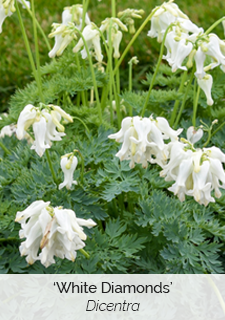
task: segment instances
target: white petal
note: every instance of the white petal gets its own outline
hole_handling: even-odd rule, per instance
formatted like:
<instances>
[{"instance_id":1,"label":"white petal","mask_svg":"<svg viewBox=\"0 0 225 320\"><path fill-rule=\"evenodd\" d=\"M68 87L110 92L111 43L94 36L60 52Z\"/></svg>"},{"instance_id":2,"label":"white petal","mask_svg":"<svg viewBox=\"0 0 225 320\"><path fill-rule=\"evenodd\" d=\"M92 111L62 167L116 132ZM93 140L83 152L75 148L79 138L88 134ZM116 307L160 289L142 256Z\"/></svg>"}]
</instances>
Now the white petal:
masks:
<instances>
[{"instance_id":1,"label":"white petal","mask_svg":"<svg viewBox=\"0 0 225 320\"><path fill-rule=\"evenodd\" d=\"M64 157L62 158L60 163L62 170L64 174L64 182L59 185L59 189L61 189L66 186L67 189L71 189L73 183L74 185L75 183L75 181L73 181L73 174L77 166L78 162L77 157L73 156L72 161L66 157ZM68 170L67 167L69 164L70 166L70 168Z\"/></svg>"},{"instance_id":2,"label":"white petal","mask_svg":"<svg viewBox=\"0 0 225 320\"><path fill-rule=\"evenodd\" d=\"M31 149L35 149L35 150L40 157L42 156L45 150L46 149L51 147L47 144L45 144L46 128L46 121L44 117L41 117L40 121L34 123L33 125L33 129L35 137L35 141L34 141L32 146Z\"/></svg>"},{"instance_id":3,"label":"white petal","mask_svg":"<svg viewBox=\"0 0 225 320\"><path fill-rule=\"evenodd\" d=\"M196 66L196 70L195 75L198 79L202 79L205 75L204 67L204 63L206 56L206 54L202 51L201 47L199 47L195 54L194 58L195 60Z\"/></svg>"},{"instance_id":4,"label":"white petal","mask_svg":"<svg viewBox=\"0 0 225 320\"><path fill-rule=\"evenodd\" d=\"M35 108L33 105L29 104L24 108L20 114L18 119L17 126L16 134L18 139L20 140L25 137L26 131L29 127L34 121L37 113Z\"/></svg>"},{"instance_id":5,"label":"white petal","mask_svg":"<svg viewBox=\"0 0 225 320\"><path fill-rule=\"evenodd\" d=\"M213 105L214 102L211 96L211 91L213 80L211 75L207 74L203 79L197 79L198 84L202 90L203 90L205 94L207 99L207 103L209 106Z\"/></svg>"},{"instance_id":6,"label":"white petal","mask_svg":"<svg viewBox=\"0 0 225 320\"><path fill-rule=\"evenodd\" d=\"M189 141L193 144L200 140L202 138L203 134L203 130L200 128L196 131L194 127L192 126L188 128L187 133L187 137L188 141Z\"/></svg>"}]
</instances>

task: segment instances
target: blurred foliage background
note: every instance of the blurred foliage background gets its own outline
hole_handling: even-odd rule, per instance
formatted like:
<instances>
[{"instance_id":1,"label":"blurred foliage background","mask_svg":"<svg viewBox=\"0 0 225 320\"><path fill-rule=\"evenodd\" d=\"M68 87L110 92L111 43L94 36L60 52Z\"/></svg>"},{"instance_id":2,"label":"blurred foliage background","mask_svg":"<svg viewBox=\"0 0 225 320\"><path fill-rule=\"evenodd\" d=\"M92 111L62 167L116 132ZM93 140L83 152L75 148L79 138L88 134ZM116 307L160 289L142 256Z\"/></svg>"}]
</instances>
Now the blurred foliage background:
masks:
<instances>
[{"instance_id":1,"label":"blurred foliage background","mask_svg":"<svg viewBox=\"0 0 225 320\"><path fill-rule=\"evenodd\" d=\"M28 59L24 45L16 12L12 16L7 18L3 25L3 31L0 37L0 68L1 72L0 83L0 112L6 111L8 107L9 97L19 88L23 88L26 83L33 79ZM121 86L127 86L128 76L127 67L127 63L132 56L136 55L140 61L139 65L135 67L133 89L140 89L141 84L140 80L145 79L146 72L150 71L151 67L158 57L159 45L155 39L151 39L147 37L147 33L150 27L150 22L134 44L121 67L121 75L122 79ZM176 2L182 11L187 14L192 21L198 25L206 29L217 20L225 15L225 0L219 0L209 1L207 0L177 0ZM64 7L80 3L79 1L63 0L47 0L35 0L37 18L46 34L49 34L51 30L51 24L54 22L61 23L61 15ZM127 8L144 9L145 13L143 19L136 21L136 29L138 28L153 8L158 5L162 5L162 1L130 0L125 1L117 1L117 12L124 10ZM110 0L105 0L100 2L96 0L90 0L88 12L91 20L99 26L102 20L109 16L110 10ZM25 10L21 10L28 36L33 46L33 39L32 22L29 15ZM40 34L39 40L41 64L49 62L48 51ZM121 52L132 37L128 33L124 35L121 45ZM221 23L214 31L222 40L224 37L224 32ZM54 39L49 39L52 47L54 44Z\"/></svg>"}]
</instances>

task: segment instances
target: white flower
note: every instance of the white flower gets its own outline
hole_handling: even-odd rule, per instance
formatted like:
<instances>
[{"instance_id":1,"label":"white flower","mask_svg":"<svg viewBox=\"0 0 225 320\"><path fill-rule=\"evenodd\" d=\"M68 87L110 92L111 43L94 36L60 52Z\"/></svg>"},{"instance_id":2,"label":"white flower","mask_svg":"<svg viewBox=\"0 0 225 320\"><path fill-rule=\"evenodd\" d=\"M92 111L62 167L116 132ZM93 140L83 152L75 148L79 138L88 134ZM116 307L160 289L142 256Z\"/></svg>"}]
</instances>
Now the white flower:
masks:
<instances>
[{"instance_id":1,"label":"white flower","mask_svg":"<svg viewBox=\"0 0 225 320\"><path fill-rule=\"evenodd\" d=\"M39 200L32 203L32 204L23 211L22 212L18 211L16 217L15 221L21 223L21 224L25 224L27 219L30 218L34 217L39 216L43 208L45 208L51 203L49 202L45 202L41 200Z\"/></svg>"},{"instance_id":2,"label":"white flower","mask_svg":"<svg viewBox=\"0 0 225 320\"><path fill-rule=\"evenodd\" d=\"M73 122L73 118L58 106L40 104L40 107L35 107L32 105L27 105L20 114L17 125L16 135L19 140L23 139L27 134L26 130L32 125L35 138L31 147L31 149L34 149L41 158L46 149L51 147L53 141L60 141L62 136L65 136L64 130L64 126L60 122L62 116L65 119L70 122ZM56 128L59 130L58 132Z\"/></svg>"},{"instance_id":3,"label":"white flower","mask_svg":"<svg viewBox=\"0 0 225 320\"><path fill-rule=\"evenodd\" d=\"M194 56L196 66L196 70L195 75L198 79L202 79L205 75L204 67L204 63L206 56L206 55L204 51L202 51L201 47L199 47L196 52Z\"/></svg>"},{"instance_id":4,"label":"white flower","mask_svg":"<svg viewBox=\"0 0 225 320\"><path fill-rule=\"evenodd\" d=\"M176 4L172 3L174 1L172 0L167 3L163 3L160 7L156 7L158 8L154 14L151 20L151 28L147 35L152 38L157 37L158 42L162 42L163 36L168 26L175 22L178 18L181 18L187 20L189 19L178 7Z\"/></svg>"},{"instance_id":5,"label":"white flower","mask_svg":"<svg viewBox=\"0 0 225 320\"><path fill-rule=\"evenodd\" d=\"M82 27L83 9L82 5L77 4L70 7L65 7L64 10L62 14L62 22L65 26L66 25L70 22L76 23L75 24L76 26L80 31ZM85 24L90 24L91 22L87 13L85 15Z\"/></svg>"},{"instance_id":6,"label":"white flower","mask_svg":"<svg viewBox=\"0 0 225 320\"><path fill-rule=\"evenodd\" d=\"M112 30L113 31L111 35L112 41L112 46L114 50L113 58L114 56L114 58L118 58L120 57L119 48L120 43L122 39L122 32L118 30L118 26L116 23L114 27Z\"/></svg>"},{"instance_id":7,"label":"white flower","mask_svg":"<svg viewBox=\"0 0 225 320\"><path fill-rule=\"evenodd\" d=\"M193 144L200 140L202 138L203 134L203 130L200 128L197 130L192 126L188 128L187 133L187 137L188 141L189 141Z\"/></svg>"},{"instance_id":8,"label":"white flower","mask_svg":"<svg viewBox=\"0 0 225 320\"><path fill-rule=\"evenodd\" d=\"M91 219L86 220L77 218L74 211L60 207L55 207L57 208L50 207L50 202L45 202L41 200L33 203L26 209L22 212L18 212L15 221L21 223L20 238L26 238L26 240L21 243L20 250L22 256L27 255L26 259L29 264L32 264L39 259L46 268L50 265L55 262L54 255L63 259L66 258L69 260L74 261L76 257L76 251L84 247L85 243L81 240L86 240L86 235L83 231L82 225L91 228L97 224Z\"/></svg>"},{"instance_id":9,"label":"white flower","mask_svg":"<svg viewBox=\"0 0 225 320\"><path fill-rule=\"evenodd\" d=\"M23 139L28 129L34 122L37 114L37 110L36 109L33 105L30 104L26 106L25 107L20 114L18 120L17 125L17 129L16 131L17 137L19 140Z\"/></svg>"},{"instance_id":10,"label":"white flower","mask_svg":"<svg viewBox=\"0 0 225 320\"><path fill-rule=\"evenodd\" d=\"M162 117L157 117L155 123L155 124L164 135L163 134L163 139L171 139L171 141L177 141L178 139L178 135L184 130L182 129L174 130L170 127L168 122L167 119L166 119ZM153 121L152 117L151 120Z\"/></svg>"},{"instance_id":11,"label":"white flower","mask_svg":"<svg viewBox=\"0 0 225 320\"><path fill-rule=\"evenodd\" d=\"M144 10L140 9L142 10L130 9L129 8L123 11L118 13L117 16L122 19L123 19L125 23L128 27L129 28L129 32L132 34L136 32L134 25L134 21L133 18L136 18L141 19L143 14L144 14Z\"/></svg>"},{"instance_id":12,"label":"white flower","mask_svg":"<svg viewBox=\"0 0 225 320\"><path fill-rule=\"evenodd\" d=\"M55 37L55 44L52 50L48 54L50 58L52 58L56 56L60 56L68 45L72 42L72 40L77 38L75 32L66 25L62 24L53 24L53 29L51 33L50 35L49 33L49 38Z\"/></svg>"},{"instance_id":13,"label":"white flower","mask_svg":"<svg viewBox=\"0 0 225 320\"><path fill-rule=\"evenodd\" d=\"M55 44L53 48L49 53L49 57L52 58L56 56L60 56L68 45L72 42L73 39L77 39L77 36L75 30L74 32L74 27L75 27L80 30L81 30L82 24L83 10L82 5L72 5L74 6L64 8L64 10L62 14L62 24L53 23L53 29L51 33L49 36L50 38L55 37ZM85 21L86 25L91 23L87 13L86 13L85 17Z\"/></svg>"},{"instance_id":14,"label":"white flower","mask_svg":"<svg viewBox=\"0 0 225 320\"><path fill-rule=\"evenodd\" d=\"M211 193L214 189L216 198L220 198L221 194L219 188L225 189L225 175L222 164L221 162L225 162L225 154L218 148L214 147L206 149L196 149L187 141L184 143L178 141L176 142L171 142L168 146L170 156L170 160L167 165L164 166L163 171L161 171L160 176L165 177L165 181L170 181L175 180L175 183L168 189L176 195L177 195L181 202L185 200L185 195L193 196L198 203L207 206L209 202L215 202L215 199L211 195ZM191 134L191 130L189 127L189 132L188 134L193 141L200 138L202 132L198 132L198 138ZM221 180L222 184L219 184Z\"/></svg>"},{"instance_id":15,"label":"white flower","mask_svg":"<svg viewBox=\"0 0 225 320\"><path fill-rule=\"evenodd\" d=\"M45 143L46 132L47 130L46 120L44 117L40 117L39 121L35 121L33 125L33 130L35 138L35 139L32 146L31 145L31 149L35 149L36 152L41 158L45 151L45 149L51 148L50 147L50 145Z\"/></svg>"},{"instance_id":16,"label":"white flower","mask_svg":"<svg viewBox=\"0 0 225 320\"><path fill-rule=\"evenodd\" d=\"M209 106L213 105L214 102L211 96L211 91L213 80L212 76L210 74L206 74L203 78L204 79L197 79L198 84L202 90L203 90L205 94L207 99L207 103Z\"/></svg>"},{"instance_id":17,"label":"white flower","mask_svg":"<svg viewBox=\"0 0 225 320\"><path fill-rule=\"evenodd\" d=\"M124 31L128 31L127 27L123 24L121 20L117 18L108 18L103 21L102 21L100 29L103 34L106 30L107 32L107 41L109 44L110 26L111 24L111 43L114 50L113 58L118 58L120 57L119 48L120 43L122 39L122 32L118 29L120 28Z\"/></svg>"},{"instance_id":18,"label":"white flower","mask_svg":"<svg viewBox=\"0 0 225 320\"><path fill-rule=\"evenodd\" d=\"M187 44L185 39L181 39L178 43L176 52L174 58L175 59L168 59L169 64L172 66L172 72L174 72L178 69L186 70L188 69L184 66L182 66L182 64L184 60L190 53L192 51L193 45L189 42L187 42Z\"/></svg>"},{"instance_id":19,"label":"white flower","mask_svg":"<svg viewBox=\"0 0 225 320\"><path fill-rule=\"evenodd\" d=\"M207 206L209 202L215 202L214 198L212 197L211 196L211 182L207 182L207 177L209 173L210 165L209 161L204 161L202 165L200 166L200 170L196 172L194 170L192 173L193 185L193 189L187 191L187 195L193 196L196 201L200 204L205 204L203 205Z\"/></svg>"},{"instance_id":20,"label":"white flower","mask_svg":"<svg viewBox=\"0 0 225 320\"><path fill-rule=\"evenodd\" d=\"M77 157L72 154L68 154L68 155L63 156L60 163L62 171L63 171L64 175L64 182L59 185L59 189L61 189L66 186L67 189L71 189L72 188L72 184L77 184L77 181L74 181L73 178L73 174L77 166L78 162Z\"/></svg>"},{"instance_id":21,"label":"white flower","mask_svg":"<svg viewBox=\"0 0 225 320\"><path fill-rule=\"evenodd\" d=\"M5 19L13 14L16 10L15 6L15 2L16 0L0 0L0 34L2 31L2 25ZM29 1L25 1L26 5L30 8L30 3ZM18 2L22 3L22 1L21 0L17 0Z\"/></svg>"},{"instance_id":22,"label":"white flower","mask_svg":"<svg viewBox=\"0 0 225 320\"><path fill-rule=\"evenodd\" d=\"M11 137L14 132L15 134L16 130L16 125L14 124L9 124L11 125L4 126L0 131L0 138L5 138L3 137L7 136ZM2 120L1 116L0 119L1 120ZM5 114L6 116L8 115L6 114Z\"/></svg>"},{"instance_id":23,"label":"white flower","mask_svg":"<svg viewBox=\"0 0 225 320\"><path fill-rule=\"evenodd\" d=\"M102 54L101 53L100 34L93 22L85 27L82 33L83 36L85 40L89 51L93 48L95 52L95 57L97 61L101 63L103 58ZM74 46L73 52L79 52L80 50L84 45L83 39L81 37L78 42L75 47ZM82 57L84 60L87 56L86 48L84 47L85 48L81 51Z\"/></svg>"},{"instance_id":24,"label":"white flower","mask_svg":"<svg viewBox=\"0 0 225 320\"><path fill-rule=\"evenodd\" d=\"M53 111L50 113L43 110L42 113L43 116L46 120L46 126L45 139L46 145L47 143L50 147L52 145L52 141L58 141L63 140L60 138L66 135L64 132L58 132L56 129L57 124L55 122L54 124L53 118L54 120L57 116L57 122L60 123L61 117L61 116L58 112L56 113Z\"/></svg>"},{"instance_id":25,"label":"white flower","mask_svg":"<svg viewBox=\"0 0 225 320\"><path fill-rule=\"evenodd\" d=\"M164 165L168 155L167 147L164 143L164 139L169 139L176 140L178 136L182 130L174 131L169 125L166 119L159 117L154 120L152 117L148 118L141 118L138 116L132 117L134 118L129 117L125 118L122 122L120 131L115 134L108 135L110 139L116 139L117 142L123 142L122 147L116 155L121 160L130 160L130 167L133 168L136 163L141 163L143 167L147 167L147 162L153 163L157 163L161 166Z\"/></svg>"}]
</instances>

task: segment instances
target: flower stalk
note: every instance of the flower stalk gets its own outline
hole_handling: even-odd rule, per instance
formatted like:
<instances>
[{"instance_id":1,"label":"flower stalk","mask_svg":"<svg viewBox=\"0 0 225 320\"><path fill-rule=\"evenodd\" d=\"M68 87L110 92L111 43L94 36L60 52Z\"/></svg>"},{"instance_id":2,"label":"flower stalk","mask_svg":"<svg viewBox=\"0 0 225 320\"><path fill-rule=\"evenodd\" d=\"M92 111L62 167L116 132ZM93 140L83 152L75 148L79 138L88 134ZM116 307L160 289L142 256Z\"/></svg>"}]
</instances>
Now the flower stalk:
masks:
<instances>
[{"instance_id":1,"label":"flower stalk","mask_svg":"<svg viewBox=\"0 0 225 320\"><path fill-rule=\"evenodd\" d=\"M32 11L33 27L34 36L35 48L36 63L37 71L37 77L39 92L41 99L41 100L44 104L44 99L42 89L42 82L41 78L40 63L39 51L38 42L37 29L35 15L35 11L34 0L31 0L32 7Z\"/></svg>"},{"instance_id":2,"label":"flower stalk","mask_svg":"<svg viewBox=\"0 0 225 320\"><path fill-rule=\"evenodd\" d=\"M58 188L58 184L57 180L53 166L50 156L48 149L46 149L46 155L49 166L53 179L57 186Z\"/></svg>"},{"instance_id":3,"label":"flower stalk","mask_svg":"<svg viewBox=\"0 0 225 320\"><path fill-rule=\"evenodd\" d=\"M146 97L145 103L141 113L141 117L143 117L149 100L150 96L155 80L156 77L162 60L164 48L164 44L166 39L167 34L172 25L170 25L166 30L164 35L163 38L160 50L160 54L158 60L155 71L152 78L151 83L149 88L148 93Z\"/></svg>"},{"instance_id":4,"label":"flower stalk","mask_svg":"<svg viewBox=\"0 0 225 320\"><path fill-rule=\"evenodd\" d=\"M195 128L196 125L196 118L197 112L198 102L199 98L200 90L201 89L199 85L197 91L196 96L194 101L193 112L192 123Z\"/></svg>"},{"instance_id":5,"label":"flower stalk","mask_svg":"<svg viewBox=\"0 0 225 320\"><path fill-rule=\"evenodd\" d=\"M116 74L117 70L122 62L124 58L128 52L130 48L137 38L146 25L158 9L158 7L151 12L142 24L134 35L130 42L128 44L120 58L117 63L114 69L114 74Z\"/></svg>"},{"instance_id":6,"label":"flower stalk","mask_svg":"<svg viewBox=\"0 0 225 320\"><path fill-rule=\"evenodd\" d=\"M98 90L97 85L96 79L95 76L94 69L91 56L90 55L88 47L85 39L82 33L79 29L75 28L75 29L79 34L83 41L87 54L91 71L92 77L95 93L97 103L98 113L100 121L101 124L102 122L102 112L100 103Z\"/></svg>"},{"instance_id":7,"label":"flower stalk","mask_svg":"<svg viewBox=\"0 0 225 320\"><path fill-rule=\"evenodd\" d=\"M47 47L50 52L51 48L51 47L47 37L44 32L41 26L35 16L35 22L37 26L37 27L42 35ZM29 14L33 19L33 14L29 7L27 5L26 1L22 0L21 1Z\"/></svg>"},{"instance_id":8,"label":"flower stalk","mask_svg":"<svg viewBox=\"0 0 225 320\"><path fill-rule=\"evenodd\" d=\"M175 101L175 102L171 116L170 122L170 126L173 126L175 119L178 109L180 101L178 100ZM187 72L186 70L183 74L180 86L178 90L178 93L182 93L183 92L184 84L186 80L187 76Z\"/></svg>"},{"instance_id":9,"label":"flower stalk","mask_svg":"<svg viewBox=\"0 0 225 320\"><path fill-rule=\"evenodd\" d=\"M182 104L177 117L174 125L174 128L175 130L178 124L184 108L186 101L188 93L191 87L194 76L195 68L192 68L192 72L190 77L189 82L187 86L183 101L182 100Z\"/></svg>"},{"instance_id":10,"label":"flower stalk","mask_svg":"<svg viewBox=\"0 0 225 320\"><path fill-rule=\"evenodd\" d=\"M79 250L88 260L90 257L90 255L83 249L79 249Z\"/></svg>"},{"instance_id":11,"label":"flower stalk","mask_svg":"<svg viewBox=\"0 0 225 320\"><path fill-rule=\"evenodd\" d=\"M39 84L37 78L37 74L34 61L30 47L26 33L25 29L21 15L19 7L17 1L15 1L15 5L18 16L20 26L24 40L25 45L27 52L30 63L34 77L37 83L38 86Z\"/></svg>"}]
</instances>

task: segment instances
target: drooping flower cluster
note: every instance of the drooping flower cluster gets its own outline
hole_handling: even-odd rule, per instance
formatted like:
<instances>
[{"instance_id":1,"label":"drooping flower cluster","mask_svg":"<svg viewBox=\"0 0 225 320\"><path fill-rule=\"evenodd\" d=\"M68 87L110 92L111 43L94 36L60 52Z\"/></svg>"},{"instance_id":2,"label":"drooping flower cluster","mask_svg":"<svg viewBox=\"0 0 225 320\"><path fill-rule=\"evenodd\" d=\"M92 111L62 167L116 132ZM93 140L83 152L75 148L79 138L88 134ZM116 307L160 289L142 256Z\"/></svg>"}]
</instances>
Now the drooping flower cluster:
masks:
<instances>
[{"instance_id":1,"label":"drooping flower cluster","mask_svg":"<svg viewBox=\"0 0 225 320\"><path fill-rule=\"evenodd\" d=\"M133 168L136 163L141 163L143 167L147 167L148 162L152 163L156 163L162 166L165 164L168 156L167 146L163 141L170 138L172 141L176 141L179 134L181 133L182 129L175 131L169 126L168 122L165 118L159 117L154 120L152 117L148 118L142 118L138 116L134 117L128 117L123 120L120 131L114 134L109 135L109 139L116 139L117 142L122 142L122 149L115 155L122 160L130 160L130 167Z\"/></svg>"},{"instance_id":2,"label":"drooping flower cluster","mask_svg":"<svg viewBox=\"0 0 225 320\"><path fill-rule=\"evenodd\" d=\"M69 153L71 154L67 154L61 157L61 163L60 161L61 168L64 174L64 181L59 185L59 189L61 189L64 187L68 188L66 189L71 189L73 184L77 185L77 181L73 180L73 174L77 166L78 162L78 160L76 156L74 156L74 153Z\"/></svg>"},{"instance_id":3,"label":"drooping flower cluster","mask_svg":"<svg viewBox=\"0 0 225 320\"><path fill-rule=\"evenodd\" d=\"M130 9L129 8L125 10L118 13L118 16L122 22L123 20L124 22L128 27L129 31L130 34L134 34L136 31L134 25L134 18L139 19L141 19L143 14L144 14L144 10Z\"/></svg>"},{"instance_id":4,"label":"drooping flower cluster","mask_svg":"<svg viewBox=\"0 0 225 320\"><path fill-rule=\"evenodd\" d=\"M168 31L165 42L165 45L167 49L167 55L162 57L166 59L174 72L178 69L186 70L193 67L193 61L195 62L196 68L195 76L196 76L198 84L204 92L206 96L208 105L213 105L213 100L211 96L211 91L213 80L211 75L206 73L208 71L220 65L221 69L225 72L225 43L215 34L209 33L211 34L204 33L203 29L198 27L190 21L188 17L181 12L177 5L170 1L157 8L152 18L151 30L149 31L148 36L153 37L158 37L158 41L161 42L167 28L171 25L171 29ZM206 66L207 57L212 61ZM188 59L186 66L182 64L187 57Z\"/></svg>"},{"instance_id":5,"label":"drooping flower cluster","mask_svg":"<svg viewBox=\"0 0 225 320\"><path fill-rule=\"evenodd\" d=\"M94 55L96 60L100 63L102 62L103 58L103 56L101 52L100 35L98 29L94 23L89 23L84 29L82 33L83 36L86 42L89 52L94 49ZM82 58L85 59L87 58L87 52L85 47L84 46L84 43L82 38L80 38L78 42L75 47L74 46L73 52L79 52L81 48L84 47L83 49L81 51Z\"/></svg>"},{"instance_id":6,"label":"drooping flower cluster","mask_svg":"<svg viewBox=\"0 0 225 320\"><path fill-rule=\"evenodd\" d=\"M82 5L74 5L73 6L64 8L64 10L62 14L62 22L61 24L55 23L53 23L53 29L51 33L49 35L50 38L55 37L55 44L53 48L49 53L49 57L52 58L56 56L60 56L68 45L72 42L73 39L77 39L77 36L75 31L74 28L81 30L82 24L83 10ZM91 23L87 13L86 12L85 19L85 24L89 25Z\"/></svg>"},{"instance_id":7,"label":"drooping flower cluster","mask_svg":"<svg viewBox=\"0 0 225 320\"><path fill-rule=\"evenodd\" d=\"M30 264L32 264L39 259L46 268L53 263L55 263L54 256L64 259L65 258L69 260L74 261L76 257L77 251L85 246L85 243L81 240L86 240L86 235L83 231L82 225L91 228L97 224L91 219L88 220L77 218L75 212L69 209L64 209L61 207L56 207L54 208L50 206L50 202L45 202L41 200L34 202L22 212L17 212L15 221L21 223L21 229L19 233L20 238L26 238L25 242L22 242L19 248L21 256L27 256L26 261Z\"/></svg>"},{"instance_id":8,"label":"drooping flower cluster","mask_svg":"<svg viewBox=\"0 0 225 320\"><path fill-rule=\"evenodd\" d=\"M112 46L114 50L114 55L113 53L114 58L120 58L119 47L120 43L122 39L122 32L118 29L120 28L124 31L128 31L127 27L123 24L121 20L117 18L106 18L101 24L99 29L93 22L85 27L82 33L82 35L87 44L89 52L94 49L94 55L96 60L101 64L103 57L101 51L100 32L104 33L106 30L107 34L107 42L109 41L110 27L111 25L111 40ZM76 46L74 47L73 52L79 52L82 47L85 47L81 50L82 57L84 60L87 56L86 49L82 38L81 37Z\"/></svg>"},{"instance_id":9,"label":"drooping flower cluster","mask_svg":"<svg viewBox=\"0 0 225 320\"><path fill-rule=\"evenodd\" d=\"M20 0L0 0L0 34L2 31L2 25L5 19L13 14L16 10L15 5L15 1L19 1L22 5L24 3ZM30 2L28 1L24 1L29 8L30 8Z\"/></svg>"},{"instance_id":10,"label":"drooping flower cluster","mask_svg":"<svg viewBox=\"0 0 225 320\"><path fill-rule=\"evenodd\" d=\"M166 181L170 181L175 180L176 182L169 188L181 201L185 201L185 195L193 196L198 203L207 206L209 202L215 202L215 199L211 196L211 192L215 190L215 197L219 198L221 195L219 188L225 189L225 174L223 169L222 162L225 163L225 155L219 148L215 147L199 149L195 149L191 144L179 142L171 143L170 157L170 161L164 168L160 175L165 178Z\"/></svg>"},{"instance_id":11,"label":"drooping flower cluster","mask_svg":"<svg viewBox=\"0 0 225 320\"><path fill-rule=\"evenodd\" d=\"M119 49L120 43L122 39L122 33L119 29L120 27L123 31L127 32L128 30L125 24L123 24L121 20L117 18L106 18L102 23L100 29L102 33L107 32L107 42L109 42L110 30L111 27L111 41L114 52L113 57L115 58L119 58L120 56Z\"/></svg>"},{"instance_id":12,"label":"drooping flower cluster","mask_svg":"<svg viewBox=\"0 0 225 320\"><path fill-rule=\"evenodd\" d=\"M73 120L69 114L68 114L58 106L52 105L48 105L40 104L40 107L35 107L29 103L23 110L20 114L18 120L16 133L19 140L24 138L29 127L32 125L35 139L31 148L35 150L40 157L42 156L46 149L51 147L53 141L60 141L62 136L65 136L64 130L64 126L60 122L62 117L68 121L73 123ZM58 130L57 132L56 127Z\"/></svg>"}]
</instances>

